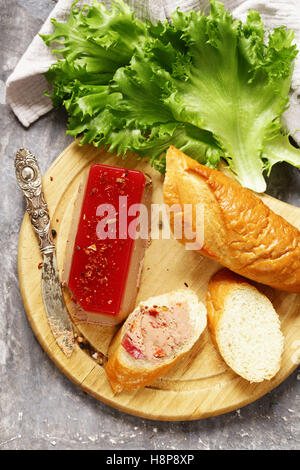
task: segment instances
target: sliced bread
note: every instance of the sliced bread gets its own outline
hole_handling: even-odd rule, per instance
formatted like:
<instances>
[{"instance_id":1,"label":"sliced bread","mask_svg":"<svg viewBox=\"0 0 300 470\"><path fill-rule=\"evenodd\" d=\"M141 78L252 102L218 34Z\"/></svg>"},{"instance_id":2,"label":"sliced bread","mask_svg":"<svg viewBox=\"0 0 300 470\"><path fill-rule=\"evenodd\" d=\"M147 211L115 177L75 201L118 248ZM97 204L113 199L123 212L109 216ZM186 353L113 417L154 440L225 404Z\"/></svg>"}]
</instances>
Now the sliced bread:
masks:
<instances>
[{"instance_id":1,"label":"sliced bread","mask_svg":"<svg viewBox=\"0 0 300 470\"><path fill-rule=\"evenodd\" d=\"M209 284L207 299L207 306L208 324L215 344L224 360L232 370L250 382L260 382L271 379L277 373L280 368L284 344L284 338L281 331L279 318L270 300L256 288L241 277L226 269L222 269L213 276Z\"/></svg>"}]
</instances>

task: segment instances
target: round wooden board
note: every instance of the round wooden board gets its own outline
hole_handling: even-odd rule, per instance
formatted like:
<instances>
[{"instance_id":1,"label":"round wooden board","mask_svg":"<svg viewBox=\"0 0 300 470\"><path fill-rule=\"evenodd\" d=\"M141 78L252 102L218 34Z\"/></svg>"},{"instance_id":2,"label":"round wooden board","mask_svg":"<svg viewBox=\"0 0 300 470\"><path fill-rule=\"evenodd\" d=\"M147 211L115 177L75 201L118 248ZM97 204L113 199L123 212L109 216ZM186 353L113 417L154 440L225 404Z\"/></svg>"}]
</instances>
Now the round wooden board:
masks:
<instances>
[{"instance_id":1,"label":"round wooden board","mask_svg":"<svg viewBox=\"0 0 300 470\"><path fill-rule=\"evenodd\" d=\"M265 293L270 297L280 317L285 340L285 347L281 369L273 380L251 385L230 370L216 351L207 329L190 353L167 374L152 385L142 390L114 395L107 381L104 368L98 364L77 345L70 359L66 358L55 342L47 322L41 291L41 271L38 266L42 259L27 213L22 224L19 241L18 264L21 291L28 318L34 332L45 351L62 371L85 391L100 400L123 411L150 419L165 420L193 420L221 414L241 407L252 402L267 393L283 381L298 366L300 346L300 295L286 293L264 288ZM45 196L49 206L52 226L57 232L56 240L58 267L62 269L66 241L70 227L73 205L80 181L86 168L96 162L139 169L151 175L153 182L153 203L162 203L162 176L151 168L145 160L138 161L132 154L125 160L89 145L80 147L74 142L59 156L46 173L43 180ZM188 251L175 240L153 240L146 253L140 289L137 301L179 288L184 288L185 283L197 293L200 300L205 301L208 282L211 276L221 266L193 251ZM106 355L109 343L116 329L90 325L79 326L84 336L98 349ZM263 195L264 202L300 229L300 209Z\"/></svg>"}]
</instances>

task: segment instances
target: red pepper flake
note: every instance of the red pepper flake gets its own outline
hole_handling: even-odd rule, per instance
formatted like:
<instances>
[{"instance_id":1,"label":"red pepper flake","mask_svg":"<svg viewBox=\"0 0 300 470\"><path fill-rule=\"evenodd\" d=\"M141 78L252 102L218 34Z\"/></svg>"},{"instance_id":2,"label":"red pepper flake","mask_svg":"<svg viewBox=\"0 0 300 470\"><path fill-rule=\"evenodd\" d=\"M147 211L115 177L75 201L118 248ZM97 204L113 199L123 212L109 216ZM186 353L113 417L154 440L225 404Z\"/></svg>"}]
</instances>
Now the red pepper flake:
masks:
<instances>
[{"instance_id":1,"label":"red pepper flake","mask_svg":"<svg viewBox=\"0 0 300 470\"><path fill-rule=\"evenodd\" d=\"M59 221L59 219L57 217L56 220L57 224Z\"/></svg>"},{"instance_id":2,"label":"red pepper flake","mask_svg":"<svg viewBox=\"0 0 300 470\"><path fill-rule=\"evenodd\" d=\"M156 352L154 353L154 357L159 358L161 358L165 356L165 351L163 349L159 348L158 348Z\"/></svg>"},{"instance_id":3,"label":"red pepper flake","mask_svg":"<svg viewBox=\"0 0 300 470\"><path fill-rule=\"evenodd\" d=\"M97 248L95 244L93 244L89 246L88 249L95 251L97 251Z\"/></svg>"},{"instance_id":4,"label":"red pepper flake","mask_svg":"<svg viewBox=\"0 0 300 470\"><path fill-rule=\"evenodd\" d=\"M155 317L157 316L159 312L158 311L154 309L150 309L148 313L150 313L148 314L152 316Z\"/></svg>"},{"instance_id":5,"label":"red pepper flake","mask_svg":"<svg viewBox=\"0 0 300 470\"><path fill-rule=\"evenodd\" d=\"M38 265L38 269L41 269L43 266L43 262L40 262Z\"/></svg>"},{"instance_id":6,"label":"red pepper flake","mask_svg":"<svg viewBox=\"0 0 300 470\"><path fill-rule=\"evenodd\" d=\"M53 177L51 175L50 177L50 181L53 181Z\"/></svg>"}]
</instances>

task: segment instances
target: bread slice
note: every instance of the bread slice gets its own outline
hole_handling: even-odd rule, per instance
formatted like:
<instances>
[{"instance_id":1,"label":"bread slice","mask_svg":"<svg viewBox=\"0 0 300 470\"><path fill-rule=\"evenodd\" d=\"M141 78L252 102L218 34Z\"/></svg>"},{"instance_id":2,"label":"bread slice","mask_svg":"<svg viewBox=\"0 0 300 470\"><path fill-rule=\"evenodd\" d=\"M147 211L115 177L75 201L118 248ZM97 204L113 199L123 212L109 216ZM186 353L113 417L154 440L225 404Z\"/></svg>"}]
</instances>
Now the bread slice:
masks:
<instances>
[{"instance_id":1,"label":"bread slice","mask_svg":"<svg viewBox=\"0 0 300 470\"><path fill-rule=\"evenodd\" d=\"M189 289L175 291L151 298L144 302L141 302L129 316L121 329L113 341L110 350L110 357L106 367L107 376L113 390L117 393L123 390L134 390L151 384L156 379L164 374L190 350L205 328L207 323L205 306L199 301L195 293ZM151 331L144 328L145 331L141 334L139 328L136 337L138 338L140 350L145 349L144 353L137 358L127 351L123 344L135 321L135 325L149 320L149 311L159 311L158 317L153 317L154 324L153 332L154 336L160 328L165 332L169 332L170 324L176 330L171 330L171 341L169 337L162 349L169 348L169 353L164 357L146 357L147 351L156 346L157 339L151 337ZM187 335L182 343L170 348L170 340L172 343L172 331L180 335ZM168 319L168 324L163 322L163 307L167 311ZM158 322L165 324L157 329ZM175 305L177 310L176 317L173 310ZM168 338L169 333L164 336Z\"/></svg>"},{"instance_id":2,"label":"bread slice","mask_svg":"<svg viewBox=\"0 0 300 470\"><path fill-rule=\"evenodd\" d=\"M284 344L284 338L280 329L280 320L269 299L241 277L226 269L222 269L210 280L207 297L207 303L208 325L218 350L226 363L238 374L250 382L260 382L271 379L277 373L280 368Z\"/></svg>"}]
</instances>

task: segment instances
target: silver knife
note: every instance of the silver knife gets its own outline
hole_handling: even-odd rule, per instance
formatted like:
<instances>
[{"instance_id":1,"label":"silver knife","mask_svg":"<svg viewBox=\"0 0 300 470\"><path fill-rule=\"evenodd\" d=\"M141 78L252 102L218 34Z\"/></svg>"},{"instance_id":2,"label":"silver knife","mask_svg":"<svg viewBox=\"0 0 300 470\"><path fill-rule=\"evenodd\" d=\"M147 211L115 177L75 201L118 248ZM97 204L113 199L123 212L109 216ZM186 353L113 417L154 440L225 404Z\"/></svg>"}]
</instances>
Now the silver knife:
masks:
<instances>
[{"instance_id":1,"label":"silver knife","mask_svg":"<svg viewBox=\"0 0 300 470\"><path fill-rule=\"evenodd\" d=\"M15 164L16 177L25 197L27 205L27 211L30 217L31 223L38 237L40 250L43 255L42 280L42 291L45 308L50 328L58 345L67 357L70 357L74 348L74 337L72 324L65 306L56 264L55 247L50 230L50 220L47 203L44 198L42 187L42 179L40 170L35 156L27 149L22 148L16 153Z\"/></svg>"}]
</instances>

